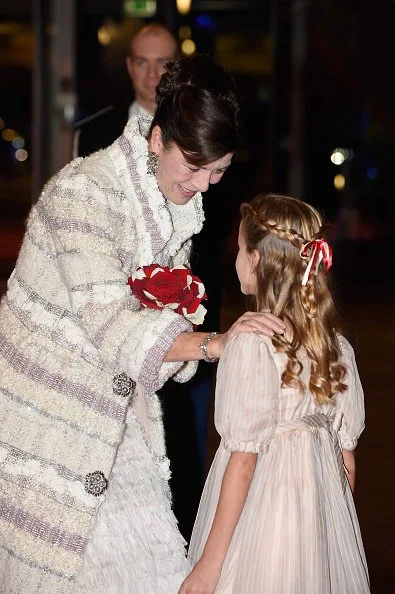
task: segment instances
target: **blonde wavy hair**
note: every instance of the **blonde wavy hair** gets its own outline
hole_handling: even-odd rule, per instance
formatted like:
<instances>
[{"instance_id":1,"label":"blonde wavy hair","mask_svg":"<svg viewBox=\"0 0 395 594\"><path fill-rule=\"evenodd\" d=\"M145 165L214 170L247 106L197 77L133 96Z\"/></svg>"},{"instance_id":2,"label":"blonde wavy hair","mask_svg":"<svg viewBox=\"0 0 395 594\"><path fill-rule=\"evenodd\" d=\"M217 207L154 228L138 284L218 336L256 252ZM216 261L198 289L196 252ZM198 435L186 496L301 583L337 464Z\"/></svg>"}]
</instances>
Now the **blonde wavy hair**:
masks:
<instances>
[{"instance_id":1,"label":"blonde wavy hair","mask_svg":"<svg viewBox=\"0 0 395 594\"><path fill-rule=\"evenodd\" d=\"M288 356L288 364L282 376L282 384L305 391L305 386L300 378L303 367L298 358L298 350L303 346L311 362L309 387L319 404L330 402L333 395L346 389L346 385L343 381L346 371L340 360L340 348L337 336L339 329L338 317L329 288L327 274L322 264L314 267L306 285L302 287L302 280L308 261L300 256L300 251L307 242L324 236L323 222L319 213L311 206L297 199L275 194L259 194L249 203L241 204L241 228L245 238L248 252L255 250L259 253L259 260L256 268L257 282L256 306L258 311L267 308L275 315L287 321L292 329L289 336L276 335L271 339L274 347Z\"/></svg>"}]
</instances>

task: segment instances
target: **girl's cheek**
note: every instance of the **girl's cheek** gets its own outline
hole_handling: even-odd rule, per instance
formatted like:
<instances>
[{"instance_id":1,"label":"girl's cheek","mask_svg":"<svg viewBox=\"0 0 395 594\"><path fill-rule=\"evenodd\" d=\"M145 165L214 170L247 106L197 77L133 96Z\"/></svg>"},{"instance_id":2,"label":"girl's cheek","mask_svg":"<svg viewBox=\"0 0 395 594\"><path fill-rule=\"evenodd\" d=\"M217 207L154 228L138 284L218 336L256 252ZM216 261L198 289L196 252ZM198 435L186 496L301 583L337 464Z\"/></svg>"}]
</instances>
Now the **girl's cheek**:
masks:
<instances>
[{"instance_id":1,"label":"girl's cheek","mask_svg":"<svg viewBox=\"0 0 395 594\"><path fill-rule=\"evenodd\" d=\"M235 263L235 267L238 278L239 276L239 256L237 256Z\"/></svg>"}]
</instances>

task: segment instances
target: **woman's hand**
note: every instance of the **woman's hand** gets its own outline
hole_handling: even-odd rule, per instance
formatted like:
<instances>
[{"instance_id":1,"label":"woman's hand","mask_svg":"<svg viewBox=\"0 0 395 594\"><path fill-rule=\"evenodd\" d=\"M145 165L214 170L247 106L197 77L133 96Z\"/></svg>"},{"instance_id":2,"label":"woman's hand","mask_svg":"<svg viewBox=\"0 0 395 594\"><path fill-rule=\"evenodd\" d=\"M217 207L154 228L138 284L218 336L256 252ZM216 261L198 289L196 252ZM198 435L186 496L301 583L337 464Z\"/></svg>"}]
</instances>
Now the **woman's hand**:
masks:
<instances>
[{"instance_id":1,"label":"woman's hand","mask_svg":"<svg viewBox=\"0 0 395 594\"><path fill-rule=\"evenodd\" d=\"M243 332L252 332L271 337L276 333L283 334L286 326L284 322L280 319L272 314L268 311L260 312L252 312L248 311L238 318L227 331L223 334L215 336L209 343L208 349L210 357L220 358L227 343L236 335Z\"/></svg>"},{"instance_id":2,"label":"woman's hand","mask_svg":"<svg viewBox=\"0 0 395 594\"><path fill-rule=\"evenodd\" d=\"M191 572L183 582L179 590L178 594L213 594L219 579L221 568L217 564L208 562L202 557Z\"/></svg>"},{"instance_id":3,"label":"woman's hand","mask_svg":"<svg viewBox=\"0 0 395 594\"><path fill-rule=\"evenodd\" d=\"M225 347L231 338L242 332L252 332L259 333L266 336L272 336L276 333L282 334L285 329L285 324L278 318L268 311L262 312L246 312L234 322L227 332L215 336L208 342L207 351L209 357L218 359L222 354ZM202 355L199 345L203 339L207 337L207 332L183 332L177 336L164 358L165 362L198 360L202 359Z\"/></svg>"}]
</instances>

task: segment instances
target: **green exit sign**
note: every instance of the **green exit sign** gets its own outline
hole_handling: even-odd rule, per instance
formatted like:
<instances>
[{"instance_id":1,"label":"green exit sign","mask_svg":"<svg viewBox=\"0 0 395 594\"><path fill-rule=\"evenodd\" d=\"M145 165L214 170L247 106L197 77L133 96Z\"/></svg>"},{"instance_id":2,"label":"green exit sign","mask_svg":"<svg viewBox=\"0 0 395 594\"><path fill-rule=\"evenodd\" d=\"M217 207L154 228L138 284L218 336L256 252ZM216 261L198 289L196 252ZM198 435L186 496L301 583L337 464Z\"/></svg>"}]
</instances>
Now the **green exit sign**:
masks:
<instances>
[{"instance_id":1,"label":"green exit sign","mask_svg":"<svg viewBox=\"0 0 395 594\"><path fill-rule=\"evenodd\" d=\"M157 4L156 0L124 0L123 7L124 12L125 16L130 17L151 17L155 15L157 8Z\"/></svg>"}]
</instances>

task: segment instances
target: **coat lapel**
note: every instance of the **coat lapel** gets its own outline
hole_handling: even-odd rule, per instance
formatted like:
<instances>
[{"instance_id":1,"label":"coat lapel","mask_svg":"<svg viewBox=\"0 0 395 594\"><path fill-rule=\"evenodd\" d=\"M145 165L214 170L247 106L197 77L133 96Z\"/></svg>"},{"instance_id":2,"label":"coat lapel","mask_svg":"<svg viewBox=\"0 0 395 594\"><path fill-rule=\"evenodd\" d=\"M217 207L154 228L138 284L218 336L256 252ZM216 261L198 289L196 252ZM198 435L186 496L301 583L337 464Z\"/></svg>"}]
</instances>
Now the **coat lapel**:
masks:
<instances>
[{"instance_id":1,"label":"coat lapel","mask_svg":"<svg viewBox=\"0 0 395 594\"><path fill-rule=\"evenodd\" d=\"M148 143L140 131L146 127L146 122L140 122L140 117L132 117L128 122L121 137L108 149L126 198L132 205L135 222L137 239L135 257L138 266L146 265L156 262L160 263L162 252L166 252L169 257L174 256L185 242L194 234L200 232L203 225L204 217L201 193L196 194L186 205L176 205L167 200L159 190L155 176L147 174Z\"/></svg>"}]
</instances>

